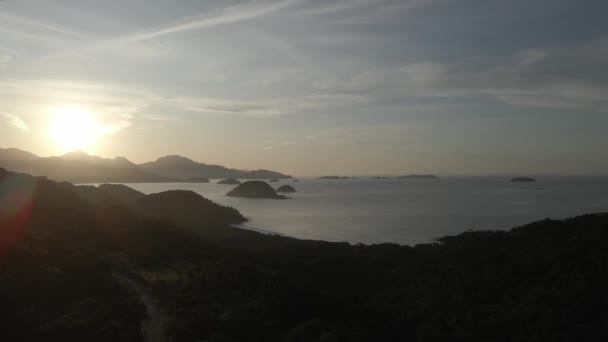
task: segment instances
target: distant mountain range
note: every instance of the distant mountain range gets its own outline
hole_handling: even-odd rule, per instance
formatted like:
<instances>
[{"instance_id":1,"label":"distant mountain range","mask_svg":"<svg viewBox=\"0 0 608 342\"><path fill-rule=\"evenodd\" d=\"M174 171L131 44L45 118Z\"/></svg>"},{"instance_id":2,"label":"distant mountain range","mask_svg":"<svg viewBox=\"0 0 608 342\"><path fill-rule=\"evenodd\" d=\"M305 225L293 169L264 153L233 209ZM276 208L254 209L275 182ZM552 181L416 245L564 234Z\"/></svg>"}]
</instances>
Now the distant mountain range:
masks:
<instances>
[{"instance_id":1,"label":"distant mountain range","mask_svg":"<svg viewBox=\"0 0 608 342\"><path fill-rule=\"evenodd\" d=\"M400 179L438 179L440 178L435 175L429 174L413 174L411 175L400 176L396 178Z\"/></svg>"},{"instance_id":2,"label":"distant mountain range","mask_svg":"<svg viewBox=\"0 0 608 342\"><path fill-rule=\"evenodd\" d=\"M37 176L44 176L55 180L76 183L107 183L152 182L208 182L208 178L268 179L275 178L287 179L292 177L275 171L261 170L252 171L232 169L217 165L209 165L196 162L184 157L175 155L162 157L155 161L138 165L123 157L118 157L111 159L90 155L80 151L71 152L61 156L49 157L41 157L29 152L13 148L0 149L0 167L5 168L12 171L26 173Z\"/></svg>"},{"instance_id":3,"label":"distant mountain range","mask_svg":"<svg viewBox=\"0 0 608 342\"><path fill-rule=\"evenodd\" d=\"M139 167L147 172L166 177L184 179L188 179L197 177L218 178L257 179L291 179L292 177L278 172L266 170L257 170L251 171L232 169L217 165L211 165L203 163L199 163L185 157L177 155L170 155L157 159L156 161L140 164Z\"/></svg>"}]
</instances>

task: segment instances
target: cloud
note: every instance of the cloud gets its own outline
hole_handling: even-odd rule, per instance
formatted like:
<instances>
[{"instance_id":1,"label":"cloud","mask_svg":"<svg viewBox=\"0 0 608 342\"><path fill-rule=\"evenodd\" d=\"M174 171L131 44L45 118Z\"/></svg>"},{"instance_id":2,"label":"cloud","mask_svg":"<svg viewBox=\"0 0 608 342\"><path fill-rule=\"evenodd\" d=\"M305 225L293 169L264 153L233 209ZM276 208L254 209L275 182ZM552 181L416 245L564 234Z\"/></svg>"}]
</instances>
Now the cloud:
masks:
<instances>
[{"instance_id":1,"label":"cloud","mask_svg":"<svg viewBox=\"0 0 608 342\"><path fill-rule=\"evenodd\" d=\"M468 58L446 62L423 61L360 71L343 80L312 85L323 91L357 94L366 94L380 105L391 105L396 104L406 110L438 109L464 105L487 100L497 100L511 106L524 107L538 107L570 109L577 108L584 108L592 110L603 110L608 104L608 100L605 96L608 91L608 74L600 71L608 70L608 39L599 39L573 47L548 49L524 49L508 55Z\"/></svg>"},{"instance_id":2,"label":"cloud","mask_svg":"<svg viewBox=\"0 0 608 342\"><path fill-rule=\"evenodd\" d=\"M0 115L4 117L10 125L26 132L30 132L31 130L24 120L12 114L0 113Z\"/></svg>"},{"instance_id":3,"label":"cloud","mask_svg":"<svg viewBox=\"0 0 608 342\"><path fill-rule=\"evenodd\" d=\"M458 18L471 15L452 8L450 2L442 0L358 0L346 1L290 0L276 1L254 0L216 9L213 4L182 5L174 10L128 21L121 14L111 18L119 24L111 31L115 38L107 38L107 32L85 35L75 28L52 24L61 22L79 24L78 20L60 20L50 15L47 20L1 13L0 19L12 23L4 29L57 45L69 44L77 53L56 55L52 62L44 59L37 60L25 74L45 78L36 83L20 81L21 86L8 89L0 83L0 98L27 107L31 103L51 105L79 104L93 108L113 118L111 127L127 127L154 121L158 124L168 123L186 115L198 114L264 117L350 108L358 112L381 113L385 109L408 112L451 109L474 103L491 101L515 107L580 108L605 108L608 77L600 71L608 69L606 39L584 40L559 46L518 44L514 49L485 47L483 53L465 46L433 46L426 33L466 30L467 25L454 26L454 19L444 18L449 9L454 9ZM428 28L439 19L447 19L444 26ZM492 24L486 23L484 35L492 35ZM186 13L205 13L173 21ZM170 36L195 30L197 35ZM151 28L151 20L166 24ZM222 30L203 31L223 24ZM120 118L120 112L132 115L129 119ZM58 75L72 81L52 79ZM90 16L98 14L92 6ZM12 63L17 64L21 59L13 58ZM17 112L30 112L18 107Z\"/></svg>"},{"instance_id":4,"label":"cloud","mask_svg":"<svg viewBox=\"0 0 608 342\"><path fill-rule=\"evenodd\" d=\"M0 101L12 111L27 112L29 116L45 121L51 120L56 113L63 111L79 111L90 113L99 126L100 134L109 134L116 133L132 126L139 112L145 109L146 105L145 98L135 96L136 92L132 91L127 88L118 86L106 88L102 85L98 85L90 83L59 80L14 80L0 84ZM20 119L12 115L10 117L5 114L13 126L29 131L29 127Z\"/></svg>"},{"instance_id":5,"label":"cloud","mask_svg":"<svg viewBox=\"0 0 608 342\"><path fill-rule=\"evenodd\" d=\"M207 104L202 103L198 106L183 107L184 109L197 112L210 113L255 116L262 116L283 114L289 112L289 108L282 108L279 104L247 103L233 101L213 100L208 100Z\"/></svg>"},{"instance_id":6,"label":"cloud","mask_svg":"<svg viewBox=\"0 0 608 342\"><path fill-rule=\"evenodd\" d=\"M238 22L249 20L271 14L302 2L304 0L293 0L271 1L250 1L218 10L213 13L185 19L176 24L137 34L125 37L116 41L120 43L131 43L144 40L175 33Z\"/></svg>"},{"instance_id":7,"label":"cloud","mask_svg":"<svg viewBox=\"0 0 608 342\"><path fill-rule=\"evenodd\" d=\"M265 100L249 101L234 100L226 98L205 98L181 96L172 97L168 102L172 104L177 108L187 111L211 114L215 114L236 115L254 117L264 117L281 115L305 112L310 110L327 109L364 104L370 101L367 97L359 95L341 94L325 94L321 95L316 95L270 98Z\"/></svg>"},{"instance_id":8,"label":"cloud","mask_svg":"<svg viewBox=\"0 0 608 342\"><path fill-rule=\"evenodd\" d=\"M179 121L176 117L167 115L159 114L151 114L143 113L140 117L140 118L151 121L159 123L163 123Z\"/></svg>"},{"instance_id":9,"label":"cloud","mask_svg":"<svg viewBox=\"0 0 608 342\"><path fill-rule=\"evenodd\" d=\"M92 37L58 25L8 13L0 13L0 20L6 25L0 28L0 39L6 39L14 43L27 44L45 48L60 49L66 48L76 42L90 40Z\"/></svg>"},{"instance_id":10,"label":"cloud","mask_svg":"<svg viewBox=\"0 0 608 342\"><path fill-rule=\"evenodd\" d=\"M80 32L74 31L59 25L53 24L32 19L32 18L23 17L8 13L0 13L0 19L6 22L11 24L11 26L17 26L26 27L30 29L37 29L41 31L50 32L48 31L65 36L68 36L81 39L90 39L91 37Z\"/></svg>"},{"instance_id":11,"label":"cloud","mask_svg":"<svg viewBox=\"0 0 608 342\"><path fill-rule=\"evenodd\" d=\"M101 133L104 134L110 134L117 133L123 130L132 126L133 124L131 121L127 120L121 120L119 121L114 123L106 124L101 126Z\"/></svg>"},{"instance_id":12,"label":"cloud","mask_svg":"<svg viewBox=\"0 0 608 342\"><path fill-rule=\"evenodd\" d=\"M363 96L344 94L330 94L245 100L226 98L211 98L201 97L170 88L148 88L140 86L111 83L99 83L59 79L37 80L15 80L7 79L0 83L0 99L11 111L25 112L39 120L48 120L56 108L78 109L94 113L102 134L112 134L128 129L155 129L168 126L184 120L191 120L193 114L258 118L264 118L303 113L325 109L326 110L368 103L369 99Z\"/></svg>"}]
</instances>

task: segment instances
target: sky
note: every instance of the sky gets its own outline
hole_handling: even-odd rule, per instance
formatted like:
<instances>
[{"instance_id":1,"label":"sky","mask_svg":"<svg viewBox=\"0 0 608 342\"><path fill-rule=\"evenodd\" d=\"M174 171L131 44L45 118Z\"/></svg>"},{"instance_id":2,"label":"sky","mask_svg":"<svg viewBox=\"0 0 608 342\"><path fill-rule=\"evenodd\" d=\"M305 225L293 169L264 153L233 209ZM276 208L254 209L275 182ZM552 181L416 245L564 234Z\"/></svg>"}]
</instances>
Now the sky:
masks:
<instances>
[{"instance_id":1,"label":"sky","mask_svg":"<svg viewBox=\"0 0 608 342\"><path fill-rule=\"evenodd\" d=\"M0 147L16 147L44 156L62 154L75 147L103 157L123 156L135 162L151 161L168 154L181 154L197 161L245 169L272 169L295 175L345 174L350 175L392 175L418 173L446 175L513 174L608 174L608 2L601 0L343 0L214 1L192 0L1 0L0 5Z\"/></svg>"}]
</instances>

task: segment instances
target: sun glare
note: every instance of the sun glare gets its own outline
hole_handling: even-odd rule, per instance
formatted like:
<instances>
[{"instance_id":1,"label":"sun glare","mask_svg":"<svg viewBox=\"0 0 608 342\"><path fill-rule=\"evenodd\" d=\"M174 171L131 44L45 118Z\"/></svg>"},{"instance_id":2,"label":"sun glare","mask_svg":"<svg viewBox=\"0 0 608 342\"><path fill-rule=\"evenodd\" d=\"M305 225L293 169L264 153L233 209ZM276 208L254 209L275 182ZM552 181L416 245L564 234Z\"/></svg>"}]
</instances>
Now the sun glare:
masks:
<instances>
[{"instance_id":1,"label":"sun glare","mask_svg":"<svg viewBox=\"0 0 608 342\"><path fill-rule=\"evenodd\" d=\"M101 132L100 128L96 121L96 114L91 111L74 108L61 108L51 111L51 119L49 127L49 134L54 144L63 151L86 150L94 146Z\"/></svg>"}]
</instances>

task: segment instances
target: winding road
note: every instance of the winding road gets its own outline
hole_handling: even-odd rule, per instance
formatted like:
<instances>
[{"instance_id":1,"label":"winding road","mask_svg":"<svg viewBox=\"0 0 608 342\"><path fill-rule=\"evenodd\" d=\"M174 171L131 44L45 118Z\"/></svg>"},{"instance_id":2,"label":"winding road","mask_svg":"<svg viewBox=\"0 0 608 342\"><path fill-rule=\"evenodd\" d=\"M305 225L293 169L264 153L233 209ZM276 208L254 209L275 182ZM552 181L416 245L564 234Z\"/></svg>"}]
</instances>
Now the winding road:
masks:
<instances>
[{"instance_id":1,"label":"winding road","mask_svg":"<svg viewBox=\"0 0 608 342\"><path fill-rule=\"evenodd\" d=\"M151 296L144 287L139 284L134 280L124 275L114 273L114 275L124 286L133 290L146 309L148 319L142 323L142 333L144 342L168 342L164 328L166 320L162 313L162 311L156 304Z\"/></svg>"}]
</instances>

